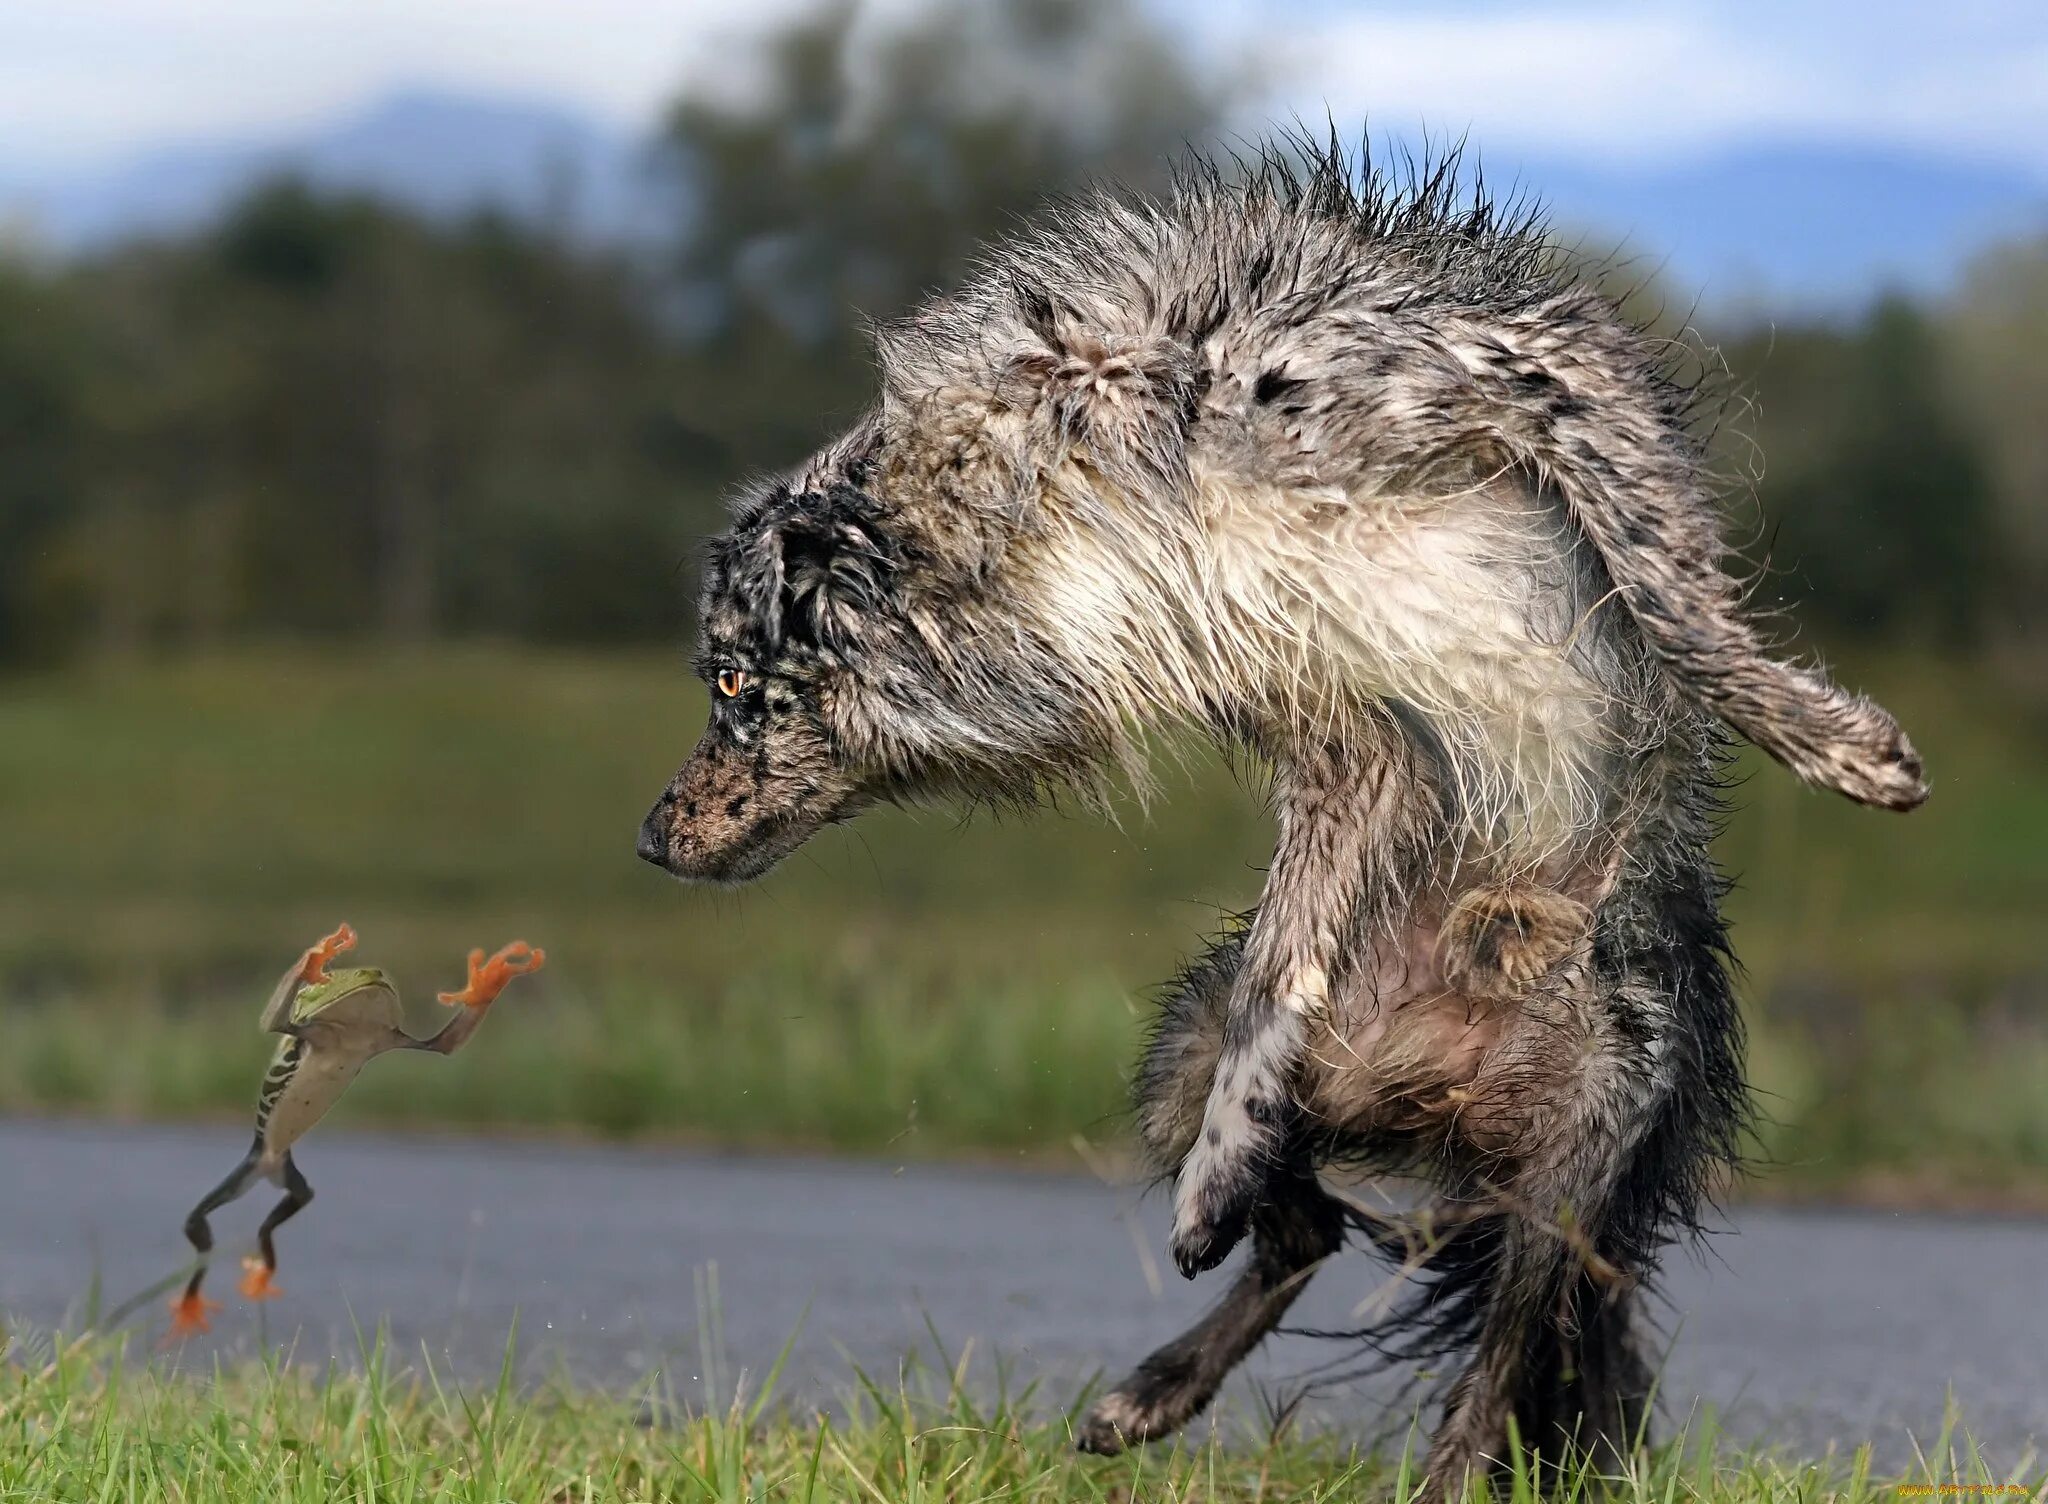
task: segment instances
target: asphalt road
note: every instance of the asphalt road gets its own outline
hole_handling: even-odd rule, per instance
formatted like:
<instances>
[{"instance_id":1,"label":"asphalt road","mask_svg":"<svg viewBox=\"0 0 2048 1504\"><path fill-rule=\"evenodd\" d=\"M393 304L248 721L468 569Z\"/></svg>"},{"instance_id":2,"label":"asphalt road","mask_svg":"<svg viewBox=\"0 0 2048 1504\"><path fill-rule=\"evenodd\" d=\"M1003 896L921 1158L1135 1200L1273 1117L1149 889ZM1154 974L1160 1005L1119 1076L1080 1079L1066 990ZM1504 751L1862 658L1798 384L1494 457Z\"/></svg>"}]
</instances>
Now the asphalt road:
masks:
<instances>
[{"instance_id":1,"label":"asphalt road","mask_svg":"<svg viewBox=\"0 0 2048 1504\"><path fill-rule=\"evenodd\" d=\"M214 1221L224 1254L212 1284L229 1305L178 1360L208 1365L215 1353L288 1343L300 1359L357 1353L361 1332L386 1324L396 1348L466 1374L495 1372L516 1316L522 1368L619 1385L660 1370L679 1397L728 1399L797 1333L784 1389L825 1398L850 1382L849 1359L891 1378L908 1353L951 1364L971 1341L974 1373L992 1383L999 1355L1013 1383L1038 1379L1046 1402L1066 1404L1093 1373L1112 1379L1221 1292L1222 1275L1187 1285L1165 1267L1162 1200L1080 1178L1028 1172L338 1133L313 1137L298 1155L319 1199L281 1234L283 1298L258 1310L233 1299L234 1262L274 1192L263 1186ZM1890 1467L1906 1466L1914 1437L1932 1443L1949 1393L1994 1465L2017 1466L2030 1446L2048 1447L2048 1222L1752 1209L1712 1243L1708 1260L1677 1259L1665 1282L1671 1351L1663 1382L1666 1429L1711 1404L1727 1432L1808 1453L1871 1438ZM187 1254L178 1230L188 1206L234 1164L247 1142L240 1130L0 1122L0 1309L18 1326L75 1320L96 1270L111 1301L174 1270ZM1250 1425L1261 1399L1342 1352L1311 1338L1270 1342L1225 1406ZM1363 1256L1327 1268L1298 1309L1302 1325L1343 1327L1385 1276ZM1402 1421L1393 1378L1378 1378L1316 1396L1310 1415L1350 1426ZM138 1322L162 1329L156 1304Z\"/></svg>"}]
</instances>

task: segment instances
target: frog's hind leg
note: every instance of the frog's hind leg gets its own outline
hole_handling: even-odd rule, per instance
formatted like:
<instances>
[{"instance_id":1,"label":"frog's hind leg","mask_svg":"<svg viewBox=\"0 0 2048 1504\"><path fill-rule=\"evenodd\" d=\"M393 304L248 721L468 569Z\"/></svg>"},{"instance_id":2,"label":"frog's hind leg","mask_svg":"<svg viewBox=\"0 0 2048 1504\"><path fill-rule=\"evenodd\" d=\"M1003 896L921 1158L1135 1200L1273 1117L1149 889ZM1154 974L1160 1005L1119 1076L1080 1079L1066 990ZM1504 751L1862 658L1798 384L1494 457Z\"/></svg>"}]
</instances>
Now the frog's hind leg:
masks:
<instances>
[{"instance_id":1,"label":"frog's hind leg","mask_svg":"<svg viewBox=\"0 0 2048 1504\"><path fill-rule=\"evenodd\" d=\"M297 1213L314 1199L314 1191L288 1152L281 1163L285 1196L269 1213L259 1228L258 1239L261 1257L244 1259L244 1275L239 1291L250 1300L265 1300L280 1293L272 1282L277 1264L273 1235L278 1227Z\"/></svg>"},{"instance_id":2,"label":"frog's hind leg","mask_svg":"<svg viewBox=\"0 0 2048 1504\"><path fill-rule=\"evenodd\" d=\"M254 1143L242 1162L195 1206L186 1219L183 1232L198 1255L199 1263L182 1291L172 1302L173 1319L170 1334L173 1338L209 1330L209 1313L218 1306L200 1294L209 1258L214 1245L208 1217L214 1211L245 1194L260 1175L259 1165L260 1145Z\"/></svg>"}]
</instances>

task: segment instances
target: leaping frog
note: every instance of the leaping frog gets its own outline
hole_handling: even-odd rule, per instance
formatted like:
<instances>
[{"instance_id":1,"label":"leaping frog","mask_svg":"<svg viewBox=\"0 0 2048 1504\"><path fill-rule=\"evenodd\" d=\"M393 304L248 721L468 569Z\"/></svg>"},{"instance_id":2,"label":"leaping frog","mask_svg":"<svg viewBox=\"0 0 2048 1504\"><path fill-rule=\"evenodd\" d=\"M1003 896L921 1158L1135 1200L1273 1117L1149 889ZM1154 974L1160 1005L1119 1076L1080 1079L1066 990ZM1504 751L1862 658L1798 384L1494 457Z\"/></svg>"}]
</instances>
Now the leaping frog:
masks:
<instances>
[{"instance_id":1,"label":"leaping frog","mask_svg":"<svg viewBox=\"0 0 2048 1504\"><path fill-rule=\"evenodd\" d=\"M496 997L513 977L540 969L545 953L518 940L488 957L480 948L469 953L466 986L437 996L457 1011L439 1031L424 1040L406 1033L398 993L381 969L362 967L328 971L328 962L356 945L356 933L346 923L307 950L280 978L263 1012L260 1027L281 1037L266 1073L256 1110L254 1139L246 1158L189 1214L183 1230L202 1261L172 1305L172 1337L207 1330L215 1304L200 1293L213 1243L208 1214L245 1194L260 1179L280 1186L286 1194L262 1222L258 1237L260 1256L243 1259L242 1295L259 1301L276 1295L274 1232L313 1199L313 1189L293 1161L292 1146L330 1110L372 1057L400 1048L452 1054L474 1034Z\"/></svg>"}]
</instances>

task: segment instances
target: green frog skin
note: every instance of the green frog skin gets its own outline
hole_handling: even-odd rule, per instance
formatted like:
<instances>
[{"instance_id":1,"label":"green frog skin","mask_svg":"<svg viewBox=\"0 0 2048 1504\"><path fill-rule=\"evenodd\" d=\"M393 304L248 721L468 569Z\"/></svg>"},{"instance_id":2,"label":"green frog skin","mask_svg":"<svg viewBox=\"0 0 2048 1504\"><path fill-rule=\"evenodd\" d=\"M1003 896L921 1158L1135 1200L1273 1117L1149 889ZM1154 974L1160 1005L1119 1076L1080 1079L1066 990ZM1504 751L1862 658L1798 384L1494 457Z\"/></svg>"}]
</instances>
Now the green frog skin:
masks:
<instances>
[{"instance_id":1,"label":"green frog skin","mask_svg":"<svg viewBox=\"0 0 2048 1504\"><path fill-rule=\"evenodd\" d=\"M405 1032L399 994L381 970L365 967L328 970L328 962L357 943L355 932L346 924L307 950L280 978L262 1014L261 1028L281 1036L264 1079L256 1111L254 1140L245 1158L187 1217L184 1230L202 1262L173 1304L173 1338L208 1329L210 1312L218 1307L200 1293L213 1242L208 1215L266 1179L286 1193L264 1220L258 1234L260 1257L245 1258L241 1293L258 1301L276 1295L274 1231L313 1199L313 1189L293 1161L293 1145L327 1114L372 1057L400 1049L452 1054L474 1034L497 996L513 977L539 969L545 953L516 941L487 958L481 949L469 953L467 984L459 991L438 993L440 1001L458 1010L438 1032L422 1040Z\"/></svg>"}]
</instances>

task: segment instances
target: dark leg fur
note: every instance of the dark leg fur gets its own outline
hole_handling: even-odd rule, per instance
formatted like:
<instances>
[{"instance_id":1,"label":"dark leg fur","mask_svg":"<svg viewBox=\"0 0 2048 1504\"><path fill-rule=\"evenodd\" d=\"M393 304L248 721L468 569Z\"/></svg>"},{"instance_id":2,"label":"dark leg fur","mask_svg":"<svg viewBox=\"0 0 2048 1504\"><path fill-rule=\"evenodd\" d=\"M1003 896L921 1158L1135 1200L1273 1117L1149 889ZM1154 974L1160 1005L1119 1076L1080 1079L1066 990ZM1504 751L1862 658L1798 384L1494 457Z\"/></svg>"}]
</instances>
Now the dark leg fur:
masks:
<instances>
[{"instance_id":1,"label":"dark leg fur","mask_svg":"<svg viewBox=\"0 0 2048 1504\"><path fill-rule=\"evenodd\" d=\"M1529 1354L1522 1402L1516 1414L1523 1445L1540 1450L1546 1461L1585 1454L1596 1470L1612 1476L1645 1439L1653 1376L1642 1347L1635 1290L1603 1288L1597 1280L1582 1278L1572 1284L1562 1319L1541 1334Z\"/></svg>"},{"instance_id":2,"label":"dark leg fur","mask_svg":"<svg viewBox=\"0 0 2048 1504\"><path fill-rule=\"evenodd\" d=\"M1519 1217L1508 1223L1476 1353L1446 1394L1443 1416L1432 1438L1421 1498L1460 1498L1473 1475L1486 1476L1508 1460L1515 1436L1548 1467L1558 1467L1573 1447L1597 1444L1609 1455L1624 1455L1633 1443L1647 1389L1635 1383L1640 1367L1629 1350L1586 1352L1588 1337L1608 1348L1627 1332L1625 1315L1617 1332L1599 1307L1606 1296L1596 1275L1570 1271L1571 1254L1551 1230ZM1580 1367L1585 1355L1609 1360L1597 1379ZM1577 1323L1582 1302L1597 1319L1590 1329ZM1608 1392L1616 1380L1626 1392Z\"/></svg>"},{"instance_id":3,"label":"dark leg fur","mask_svg":"<svg viewBox=\"0 0 2048 1504\"><path fill-rule=\"evenodd\" d=\"M1640 1329L1639 1292L1671 1240L1698 1227L1716 1169L1736 1163L1749 1112L1741 1071L1743 1031L1725 968L1718 879L1705 859L1703 829L1679 829L1669 850L1681 858L1602 912L1594 946L1599 983L1601 1056L1627 1061L1640 1040L1662 1037L1661 1086L1646 1099L1623 1095L1604 1113L1585 1113L1594 1079L1557 1096L1583 1109L1525 1129L1537 1158L1504 1184L1503 1215L1480 1225L1462 1255L1454 1238L1436 1282L1407 1311L1412 1352L1472 1347L1472 1361L1452 1387L1431 1450L1427 1487L1435 1497L1455 1497L1463 1482L1505 1456L1511 1416L1523 1442L1555 1464L1575 1448L1610 1470L1643 1440L1652 1385Z\"/></svg>"},{"instance_id":4,"label":"dark leg fur","mask_svg":"<svg viewBox=\"0 0 2048 1504\"><path fill-rule=\"evenodd\" d=\"M1300 1119L1288 1142L1287 1192L1254 1212L1254 1261L1214 1312L1138 1366L1082 1423L1080 1446L1101 1451L1165 1434L1199 1411L1232 1367L1275 1325L1315 1264L1339 1244L1345 1220L1389 1261L1409 1261L1409 1297L1361 1339L1390 1359L1469 1355L1448 1393L1430 1456L1428 1488L1440 1499L1506 1456L1511 1430L1553 1466L1578 1453L1611 1472L1644 1440L1652 1383L1641 1340L1640 1291L1670 1241L1697 1227L1717 1169L1736 1162L1748 1112L1741 1072L1742 1029L1726 971L1717 879L1704 854L1710 799L1680 810L1654 847L1662 857L1599 908L1589 946L1518 1000L1514 1023L1489 1052L1456 1119L1457 1150L1436 1171L1451 1197L1412 1229L1346 1214L1314 1181L1315 1155L1373 1158L1375 1138L1349 1139L1343 1122ZM1243 934L1225 938L1168 995L1138 1079L1138 1123L1154 1165L1170 1171L1199 1132L1244 949Z\"/></svg>"},{"instance_id":5,"label":"dark leg fur","mask_svg":"<svg viewBox=\"0 0 2048 1504\"><path fill-rule=\"evenodd\" d=\"M1615 1474L1646 1440L1653 1381L1639 1316L1640 1286L1610 1260L1620 1252L1606 1236L1594 1247L1570 1247L1538 1218L1484 1216L1453 1235L1431 1266L1423 1299L1387 1327L1364 1335L1389 1356L1411 1358L1449 1350L1441 1342L1476 1353L1445 1395L1444 1414L1435 1432L1421 1498L1457 1498L1461 1486L1507 1459L1511 1436L1551 1470L1585 1457L1603 1474ZM1390 1256L1395 1246L1382 1228L1375 1237Z\"/></svg>"},{"instance_id":6,"label":"dark leg fur","mask_svg":"<svg viewBox=\"0 0 2048 1504\"><path fill-rule=\"evenodd\" d=\"M1299 1163L1274 1174L1252 1219L1253 1245L1250 1261L1223 1300L1187 1331L1146 1358L1089 1412L1080 1424L1075 1444L1084 1451L1108 1455L1176 1431L1206 1407L1229 1372L1274 1328L1321 1263L1340 1249L1344 1221L1340 1205L1319 1186L1312 1170Z\"/></svg>"}]
</instances>

